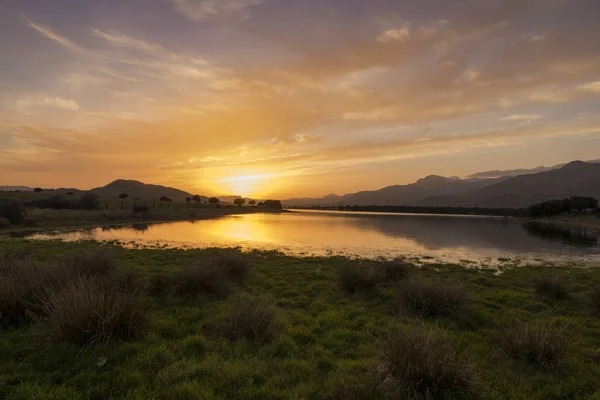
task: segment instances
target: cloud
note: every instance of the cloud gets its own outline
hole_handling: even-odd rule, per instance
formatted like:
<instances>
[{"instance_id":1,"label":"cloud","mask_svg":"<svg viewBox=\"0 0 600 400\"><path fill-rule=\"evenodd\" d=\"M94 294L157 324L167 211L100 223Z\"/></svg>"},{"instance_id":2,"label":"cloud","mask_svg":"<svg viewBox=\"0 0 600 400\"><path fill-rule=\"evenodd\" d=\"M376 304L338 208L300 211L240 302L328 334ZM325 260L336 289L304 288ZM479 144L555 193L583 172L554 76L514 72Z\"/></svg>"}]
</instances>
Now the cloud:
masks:
<instances>
[{"instance_id":1,"label":"cloud","mask_svg":"<svg viewBox=\"0 0 600 400\"><path fill-rule=\"evenodd\" d=\"M204 20L222 17L229 18L235 16L245 20L249 17L248 8L262 4L265 0L170 0L181 14L192 20Z\"/></svg>"},{"instance_id":2,"label":"cloud","mask_svg":"<svg viewBox=\"0 0 600 400\"><path fill-rule=\"evenodd\" d=\"M379 42L401 41L410 38L410 24L406 24L400 28L394 29L390 29L386 30L379 35L377 39L378 43Z\"/></svg>"},{"instance_id":3,"label":"cloud","mask_svg":"<svg viewBox=\"0 0 600 400\"><path fill-rule=\"evenodd\" d=\"M600 81L594 81L596 82L592 82L584 84L578 86L578 88L586 91L590 91L596 93L600 93Z\"/></svg>"},{"instance_id":4,"label":"cloud","mask_svg":"<svg viewBox=\"0 0 600 400\"><path fill-rule=\"evenodd\" d=\"M69 111L74 111L79 109L80 107L75 100L71 99L67 99L62 97L56 96L45 96L30 96L19 99L16 103L16 106L18 110L25 112L33 108L40 107L51 107Z\"/></svg>"},{"instance_id":5,"label":"cloud","mask_svg":"<svg viewBox=\"0 0 600 400\"><path fill-rule=\"evenodd\" d=\"M501 118L502 121L513 121L517 122L526 121L533 121L543 119L544 117L543 115L535 114L514 114L516 115L512 115L505 117Z\"/></svg>"},{"instance_id":6,"label":"cloud","mask_svg":"<svg viewBox=\"0 0 600 400\"><path fill-rule=\"evenodd\" d=\"M164 47L154 44L122 34L118 32L105 32L94 28L90 30L92 34L97 37L105 40L115 45L139 49L140 50L150 52L163 52L165 51Z\"/></svg>"},{"instance_id":7,"label":"cloud","mask_svg":"<svg viewBox=\"0 0 600 400\"><path fill-rule=\"evenodd\" d=\"M77 52L81 51L82 49L81 47L72 41L56 33L49 28L36 23L30 20L26 19L28 26L44 36L49 39L72 51Z\"/></svg>"}]
</instances>

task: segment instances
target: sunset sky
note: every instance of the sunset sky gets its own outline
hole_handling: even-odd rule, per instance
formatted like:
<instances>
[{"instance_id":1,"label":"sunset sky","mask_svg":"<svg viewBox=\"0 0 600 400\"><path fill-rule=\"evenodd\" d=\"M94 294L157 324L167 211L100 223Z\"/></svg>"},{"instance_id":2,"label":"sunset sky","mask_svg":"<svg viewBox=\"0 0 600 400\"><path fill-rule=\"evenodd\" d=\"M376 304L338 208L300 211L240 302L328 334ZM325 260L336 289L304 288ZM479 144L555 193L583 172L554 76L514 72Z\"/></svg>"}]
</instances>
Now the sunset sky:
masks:
<instances>
[{"instance_id":1,"label":"sunset sky","mask_svg":"<svg viewBox=\"0 0 600 400\"><path fill-rule=\"evenodd\" d=\"M426 175L464 176L486 170L522 168L600 158L600 0L26 0L0 0L0 185L93 188L119 178L135 179L209 195L238 194L246 196L283 198L343 193L411 182Z\"/></svg>"}]
</instances>

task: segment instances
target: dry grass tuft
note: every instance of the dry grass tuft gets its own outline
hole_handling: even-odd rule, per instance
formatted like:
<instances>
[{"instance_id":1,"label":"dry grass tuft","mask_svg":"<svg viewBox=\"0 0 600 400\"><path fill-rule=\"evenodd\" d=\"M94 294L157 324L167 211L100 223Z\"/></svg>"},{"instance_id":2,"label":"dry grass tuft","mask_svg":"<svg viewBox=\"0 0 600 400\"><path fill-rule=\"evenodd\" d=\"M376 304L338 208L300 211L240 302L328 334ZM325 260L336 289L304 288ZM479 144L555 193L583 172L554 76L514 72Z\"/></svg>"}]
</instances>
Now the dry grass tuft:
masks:
<instances>
[{"instance_id":1,"label":"dry grass tuft","mask_svg":"<svg viewBox=\"0 0 600 400\"><path fill-rule=\"evenodd\" d=\"M450 317L456 316L463 312L467 305L469 300L466 292L462 286L454 284L447 284L431 282L408 281L401 283L398 287L400 309L425 318Z\"/></svg>"},{"instance_id":2,"label":"dry grass tuft","mask_svg":"<svg viewBox=\"0 0 600 400\"><path fill-rule=\"evenodd\" d=\"M226 314L224 318L216 323L216 331L219 335L231 340L238 340L244 338L264 341L272 339L276 334L277 329L276 318L276 308L268 301L264 299L259 299L247 296L238 296L233 299L228 306Z\"/></svg>"},{"instance_id":3,"label":"dry grass tuft","mask_svg":"<svg viewBox=\"0 0 600 400\"><path fill-rule=\"evenodd\" d=\"M556 301L565 300L569 298L569 291L567 286L564 281L560 278L552 276L541 276L534 281L534 286L536 291L540 296L544 296Z\"/></svg>"},{"instance_id":4,"label":"dry grass tuft","mask_svg":"<svg viewBox=\"0 0 600 400\"><path fill-rule=\"evenodd\" d=\"M140 338L146 330L147 324L146 312L135 291L127 289L123 286L120 279L112 277L84 277L67 283L63 288L48 291L47 297L42 304L43 317L39 319L47 325L47 340L52 341L68 341L79 344L100 343L113 339L132 340Z\"/></svg>"},{"instance_id":5,"label":"dry grass tuft","mask_svg":"<svg viewBox=\"0 0 600 400\"><path fill-rule=\"evenodd\" d=\"M566 326L560 326L556 320L535 319L531 321L506 323L505 326L500 328L500 344L502 349L513 359L524 361L530 364L541 366L548 370L555 370L561 366L565 359L568 352L569 342L565 332Z\"/></svg>"},{"instance_id":6,"label":"dry grass tuft","mask_svg":"<svg viewBox=\"0 0 600 400\"><path fill-rule=\"evenodd\" d=\"M379 371L384 384L410 399L469 398L478 398L483 396L479 393L480 387L480 371L467 352L455 343L449 340L447 332L440 329L429 330L423 327L414 327L407 329L395 328L388 335L382 346L382 363Z\"/></svg>"},{"instance_id":7,"label":"dry grass tuft","mask_svg":"<svg viewBox=\"0 0 600 400\"><path fill-rule=\"evenodd\" d=\"M376 263L367 261L363 262L348 262L339 266L338 271L339 281L342 289L349 293L365 292L373 290L378 284L384 280L381 271L381 269Z\"/></svg>"}]
</instances>

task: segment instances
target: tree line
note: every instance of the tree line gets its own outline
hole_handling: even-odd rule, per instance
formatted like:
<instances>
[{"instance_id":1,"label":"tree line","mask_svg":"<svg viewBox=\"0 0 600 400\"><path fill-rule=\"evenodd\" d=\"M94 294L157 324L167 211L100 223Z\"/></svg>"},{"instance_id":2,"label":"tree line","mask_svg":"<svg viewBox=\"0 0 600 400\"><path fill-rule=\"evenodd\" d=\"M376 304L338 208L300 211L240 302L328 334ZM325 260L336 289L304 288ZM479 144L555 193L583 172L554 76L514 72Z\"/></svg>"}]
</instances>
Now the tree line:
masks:
<instances>
[{"instance_id":1,"label":"tree line","mask_svg":"<svg viewBox=\"0 0 600 400\"><path fill-rule=\"evenodd\" d=\"M571 196L569 198L550 200L532 205L528 208L528 214L533 217L549 217L568 213L569 214L579 214L587 212L590 209L598 209L598 200L592 197Z\"/></svg>"}]
</instances>

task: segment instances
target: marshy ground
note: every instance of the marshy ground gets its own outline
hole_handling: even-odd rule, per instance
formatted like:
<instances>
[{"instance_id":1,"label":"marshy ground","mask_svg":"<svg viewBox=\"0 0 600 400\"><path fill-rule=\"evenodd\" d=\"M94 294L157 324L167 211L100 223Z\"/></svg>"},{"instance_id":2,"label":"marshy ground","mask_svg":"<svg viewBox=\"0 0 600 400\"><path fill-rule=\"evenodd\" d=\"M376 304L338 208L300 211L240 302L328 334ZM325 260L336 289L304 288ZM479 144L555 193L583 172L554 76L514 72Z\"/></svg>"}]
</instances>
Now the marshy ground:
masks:
<instances>
[{"instance_id":1,"label":"marshy ground","mask_svg":"<svg viewBox=\"0 0 600 400\"><path fill-rule=\"evenodd\" d=\"M2 238L0 265L0 398L12 399L402 399L474 398L495 399L600 399L600 270L591 268L527 267L496 269L473 269L457 265L425 264L416 266L402 260L386 261L351 260L341 257L296 258L273 252L242 253L234 250L183 250L131 249L89 242L73 243L32 241Z\"/></svg>"}]
</instances>

